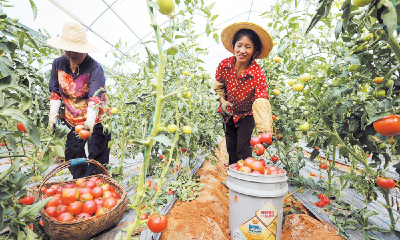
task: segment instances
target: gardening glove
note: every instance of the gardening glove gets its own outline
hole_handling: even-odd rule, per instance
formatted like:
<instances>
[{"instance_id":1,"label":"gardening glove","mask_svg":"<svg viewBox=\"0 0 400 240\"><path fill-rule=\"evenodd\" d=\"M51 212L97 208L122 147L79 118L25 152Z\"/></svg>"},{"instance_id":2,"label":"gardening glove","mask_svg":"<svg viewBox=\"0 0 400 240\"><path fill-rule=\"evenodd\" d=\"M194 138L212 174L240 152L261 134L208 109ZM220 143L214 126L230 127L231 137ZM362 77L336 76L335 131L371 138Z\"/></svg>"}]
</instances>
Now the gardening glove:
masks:
<instances>
[{"instance_id":1,"label":"gardening glove","mask_svg":"<svg viewBox=\"0 0 400 240\"><path fill-rule=\"evenodd\" d=\"M226 99L226 89L225 84L220 82L216 80L214 82L213 89L216 95L218 95L224 99Z\"/></svg>"},{"instance_id":2,"label":"gardening glove","mask_svg":"<svg viewBox=\"0 0 400 240\"><path fill-rule=\"evenodd\" d=\"M49 122L49 126L50 130L54 131L54 130L58 125L58 116L59 116L58 112L60 108L61 104L61 100L50 100L50 105Z\"/></svg>"},{"instance_id":3,"label":"gardening glove","mask_svg":"<svg viewBox=\"0 0 400 240\"><path fill-rule=\"evenodd\" d=\"M93 129L95 125L95 121L97 117L97 112L94 107L94 104L91 102L90 101L87 110L87 117L84 126L85 129L89 131L89 139L91 138L93 131Z\"/></svg>"},{"instance_id":4,"label":"gardening glove","mask_svg":"<svg viewBox=\"0 0 400 240\"><path fill-rule=\"evenodd\" d=\"M272 118L271 110L271 106L268 100L264 98L257 98L253 103L252 110L253 108L253 115L258 134L265 133L270 133L272 137L273 135Z\"/></svg>"},{"instance_id":5,"label":"gardening glove","mask_svg":"<svg viewBox=\"0 0 400 240\"><path fill-rule=\"evenodd\" d=\"M228 107L231 107L232 106L230 102L226 101L223 101L221 104L222 115L225 117L229 117L233 115L229 112Z\"/></svg>"}]
</instances>

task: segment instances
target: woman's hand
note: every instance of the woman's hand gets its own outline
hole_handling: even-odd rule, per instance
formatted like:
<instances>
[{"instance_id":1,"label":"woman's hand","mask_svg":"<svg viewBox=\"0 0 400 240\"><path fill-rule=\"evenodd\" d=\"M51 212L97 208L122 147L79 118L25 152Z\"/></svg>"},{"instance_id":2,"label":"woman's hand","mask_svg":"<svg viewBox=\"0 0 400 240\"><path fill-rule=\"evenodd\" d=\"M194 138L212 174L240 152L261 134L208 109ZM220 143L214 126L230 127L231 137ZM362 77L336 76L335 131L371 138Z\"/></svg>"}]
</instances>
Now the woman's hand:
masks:
<instances>
[{"instance_id":1,"label":"woman's hand","mask_svg":"<svg viewBox=\"0 0 400 240\"><path fill-rule=\"evenodd\" d=\"M91 138L93 131L93 130L95 123L94 121L86 121L84 125L84 129L88 130L89 132L89 139Z\"/></svg>"},{"instance_id":2,"label":"woman's hand","mask_svg":"<svg viewBox=\"0 0 400 240\"><path fill-rule=\"evenodd\" d=\"M222 101L224 102L221 102L221 109L224 117L229 117L233 115L229 112L228 107L231 107L232 106L230 102L226 101Z\"/></svg>"},{"instance_id":3,"label":"woman's hand","mask_svg":"<svg viewBox=\"0 0 400 240\"><path fill-rule=\"evenodd\" d=\"M58 113L49 113L49 126L50 130L52 130L53 131L56 127L57 129L58 123Z\"/></svg>"}]
</instances>

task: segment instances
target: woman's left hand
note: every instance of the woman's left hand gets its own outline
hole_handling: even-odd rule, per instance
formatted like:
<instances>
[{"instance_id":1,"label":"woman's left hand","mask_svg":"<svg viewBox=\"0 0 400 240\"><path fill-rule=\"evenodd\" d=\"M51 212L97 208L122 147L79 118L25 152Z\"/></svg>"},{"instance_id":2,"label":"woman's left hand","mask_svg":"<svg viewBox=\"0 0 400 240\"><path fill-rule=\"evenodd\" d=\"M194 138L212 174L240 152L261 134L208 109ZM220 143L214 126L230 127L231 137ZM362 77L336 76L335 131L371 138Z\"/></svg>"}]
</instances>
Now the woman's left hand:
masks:
<instances>
[{"instance_id":1,"label":"woman's left hand","mask_svg":"<svg viewBox=\"0 0 400 240\"><path fill-rule=\"evenodd\" d=\"M84 128L89 131L89 139L90 139L93 132L93 130L95 123L94 121L86 121L84 125Z\"/></svg>"}]
</instances>

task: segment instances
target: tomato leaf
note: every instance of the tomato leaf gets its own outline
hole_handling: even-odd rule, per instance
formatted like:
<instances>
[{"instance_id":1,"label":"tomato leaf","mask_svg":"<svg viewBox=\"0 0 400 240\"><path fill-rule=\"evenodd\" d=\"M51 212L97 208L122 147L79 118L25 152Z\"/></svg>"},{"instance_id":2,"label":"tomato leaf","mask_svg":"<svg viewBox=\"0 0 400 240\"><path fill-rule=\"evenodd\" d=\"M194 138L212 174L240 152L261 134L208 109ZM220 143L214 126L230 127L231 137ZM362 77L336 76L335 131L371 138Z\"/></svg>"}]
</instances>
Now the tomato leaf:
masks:
<instances>
[{"instance_id":1,"label":"tomato leaf","mask_svg":"<svg viewBox=\"0 0 400 240\"><path fill-rule=\"evenodd\" d=\"M393 165L393 166L398 174L400 174L400 162Z\"/></svg>"},{"instance_id":2,"label":"tomato leaf","mask_svg":"<svg viewBox=\"0 0 400 240\"><path fill-rule=\"evenodd\" d=\"M214 159L212 159L211 162L215 167L217 165L217 161Z\"/></svg>"},{"instance_id":3,"label":"tomato leaf","mask_svg":"<svg viewBox=\"0 0 400 240\"><path fill-rule=\"evenodd\" d=\"M166 136L164 135L159 135L153 138L153 139L157 141L158 142L162 143L167 146L174 146L173 142Z\"/></svg>"},{"instance_id":4,"label":"tomato leaf","mask_svg":"<svg viewBox=\"0 0 400 240\"><path fill-rule=\"evenodd\" d=\"M18 218L22 218L26 216L36 217L41 209L53 198L51 197L48 198L43 200L42 200L34 205L28 205L24 207L21 211L18 216Z\"/></svg>"}]
</instances>

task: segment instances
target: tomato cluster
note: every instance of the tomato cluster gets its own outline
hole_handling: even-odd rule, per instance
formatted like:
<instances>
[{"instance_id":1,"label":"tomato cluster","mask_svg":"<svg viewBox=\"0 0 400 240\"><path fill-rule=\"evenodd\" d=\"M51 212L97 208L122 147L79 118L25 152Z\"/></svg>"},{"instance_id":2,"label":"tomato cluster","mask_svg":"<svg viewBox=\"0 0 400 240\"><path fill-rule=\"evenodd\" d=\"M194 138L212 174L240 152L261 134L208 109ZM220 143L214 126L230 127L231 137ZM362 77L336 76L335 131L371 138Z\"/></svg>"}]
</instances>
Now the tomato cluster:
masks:
<instances>
[{"instance_id":1,"label":"tomato cluster","mask_svg":"<svg viewBox=\"0 0 400 240\"><path fill-rule=\"evenodd\" d=\"M330 204L330 200L329 198L324 196L323 194L319 194L318 197L321 200L318 202L313 204L316 205L317 207L321 207L320 208Z\"/></svg>"},{"instance_id":2,"label":"tomato cluster","mask_svg":"<svg viewBox=\"0 0 400 240\"><path fill-rule=\"evenodd\" d=\"M236 165L237 166L231 166L231 169L243 172L256 174L271 175L283 174L285 172L281 170L274 166L266 166L264 159L259 160L259 161L251 157L248 158L245 159L247 160L239 160Z\"/></svg>"},{"instance_id":3,"label":"tomato cluster","mask_svg":"<svg viewBox=\"0 0 400 240\"><path fill-rule=\"evenodd\" d=\"M44 208L48 216L58 221L64 222L68 222L76 220L87 219L101 214L110 210L116 206L120 197L119 193L115 191L115 188L108 183L105 183L103 179L95 177L91 177L90 179L81 178L77 180L75 184L67 184L63 187L56 184L52 185L48 188L42 187L41 191L46 194L45 198L49 197L53 197L46 205Z\"/></svg>"},{"instance_id":4,"label":"tomato cluster","mask_svg":"<svg viewBox=\"0 0 400 240\"><path fill-rule=\"evenodd\" d=\"M250 140L250 143L253 147L254 152L258 155L260 156L261 155L265 152L265 148L263 144L263 143L268 144L268 145L272 143L272 136L268 133L264 133L254 137Z\"/></svg>"}]
</instances>

